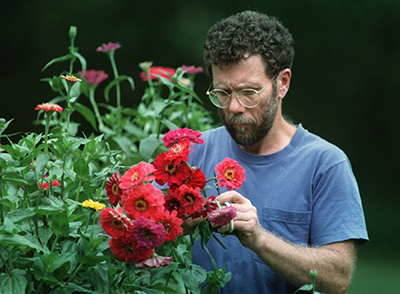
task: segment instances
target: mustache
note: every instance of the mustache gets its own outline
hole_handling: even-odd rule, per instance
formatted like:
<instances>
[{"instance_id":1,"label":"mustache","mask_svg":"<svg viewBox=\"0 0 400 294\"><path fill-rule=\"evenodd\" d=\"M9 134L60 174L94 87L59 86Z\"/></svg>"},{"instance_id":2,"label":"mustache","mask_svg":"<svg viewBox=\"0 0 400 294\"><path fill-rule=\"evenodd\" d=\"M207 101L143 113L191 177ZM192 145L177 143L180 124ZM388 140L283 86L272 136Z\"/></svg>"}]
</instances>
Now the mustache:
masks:
<instances>
[{"instance_id":1,"label":"mustache","mask_svg":"<svg viewBox=\"0 0 400 294\"><path fill-rule=\"evenodd\" d=\"M254 125L256 124L256 120L252 118L246 118L245 116L241 115L233 115L232 118L231 116L227 122L229 124L247 124Z\"/></svg>"}]
</instances>

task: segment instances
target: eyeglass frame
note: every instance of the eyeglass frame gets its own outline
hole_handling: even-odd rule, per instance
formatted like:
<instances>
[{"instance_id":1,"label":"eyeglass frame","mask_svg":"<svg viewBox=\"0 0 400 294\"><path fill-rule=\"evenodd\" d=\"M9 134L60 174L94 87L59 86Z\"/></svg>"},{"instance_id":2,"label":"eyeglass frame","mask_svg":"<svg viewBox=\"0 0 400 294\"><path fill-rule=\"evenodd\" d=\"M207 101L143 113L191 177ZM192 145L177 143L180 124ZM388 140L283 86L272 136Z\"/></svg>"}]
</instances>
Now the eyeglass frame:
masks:
<instances>
[{"instance_id":1,"label":"eyeglass frame","mask_svg":"<svg viewBox=\"0 0 400 294\"><path fill-rule=\"evenodd\" d=\"M246 108L254 108L258 106L261 100L260 94L264 91L263 90L279 75L277 74L272 77L262 89L258 91L254 89L248 88L243 89L237 92L236 95L237 99L241 105L245 107ZM219 108L223 109L228 108L230 104L232 99L233 92L229 94L225 90L219 89L210 89L213 84L214 83L211 83L206 93L213 105L214 105ZM249 91L249 90L253 91L259 95L259 99L256 105L252 106L247 106L242 103L239 93L243 91ZM216 105L211 99L210 97L210 93L215 90L217 90L226 93L230 100L228 104L225 106L220 105Z\"/></svg>"}]
</instances>

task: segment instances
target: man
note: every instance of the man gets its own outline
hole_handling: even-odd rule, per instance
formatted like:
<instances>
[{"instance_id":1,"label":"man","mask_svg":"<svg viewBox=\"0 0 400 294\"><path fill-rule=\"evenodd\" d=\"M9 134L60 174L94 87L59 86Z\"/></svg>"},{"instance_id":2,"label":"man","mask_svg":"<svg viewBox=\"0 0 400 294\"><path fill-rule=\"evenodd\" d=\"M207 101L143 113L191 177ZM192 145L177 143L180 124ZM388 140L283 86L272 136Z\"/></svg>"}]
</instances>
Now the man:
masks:
<instances>
[{"instance_id":1,"label":"man","mask_svg":"<svg viewBox=\"0 0 400 294\"><path fill-rule=\"evenodd\" d=\"M212 84L207 92L211 100L219 109L224 126L204 133L202 137L206 142L202 145L196 145L188 160L191 164L200 168L209 179L214 176L214 167L226 157L236 160L245 169L246 177L242 187L235 191L222 190L217 199L220 203L230 202L238 212L233 222L235 233L221 240L228 249L224 249L212 239L207 246L220 268L224 265L232 272L232 279L220 293L293 293L299 286L312 283L308 271L317 269L317 290L326 293L346 293L354 270L357 244L366 242L368 238L357 184L346 155L338 148L305 130L301 125L294 125L282 116L282 100L289 89L294 52L292 35L275 19L256 12L245 11L217 23L210 29L204 47L204 58L208 72L212 77ZM193 250L193 262L212 270L207 254L197 243ZM187 219L184 225L185 233L190 232L200 219ZM231 229L229 224L219 228L219 232L226 232ZM207 195L217 194L215 190Z\"/></svg>"}]
</instances>

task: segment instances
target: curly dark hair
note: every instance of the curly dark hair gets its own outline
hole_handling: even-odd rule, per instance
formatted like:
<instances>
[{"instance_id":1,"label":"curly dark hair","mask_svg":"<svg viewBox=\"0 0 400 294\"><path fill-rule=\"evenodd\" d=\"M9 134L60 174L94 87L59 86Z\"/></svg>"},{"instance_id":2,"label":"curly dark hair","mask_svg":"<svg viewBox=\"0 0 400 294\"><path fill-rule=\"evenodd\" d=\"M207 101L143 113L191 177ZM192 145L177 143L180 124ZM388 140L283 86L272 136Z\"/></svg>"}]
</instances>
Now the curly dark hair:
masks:
<instances>
[{"instance_id":1,"label":"curly dark hair","mask_svg":"<svg viewBox=\"0 0 400 294\"><path fill-rule=\"evenodd\" d=\"M264 14L252 11L246 11L233 15L217 23L208 31L208 35L204 45L203 59L208 73L212 76L211 65L224 66L232 63L236 63L249 56L260 54L266 64L266 74L271 77L286 68L291 69L294 57L293 38L289 31L275 18Z\"/></svg>"}]
</instances>

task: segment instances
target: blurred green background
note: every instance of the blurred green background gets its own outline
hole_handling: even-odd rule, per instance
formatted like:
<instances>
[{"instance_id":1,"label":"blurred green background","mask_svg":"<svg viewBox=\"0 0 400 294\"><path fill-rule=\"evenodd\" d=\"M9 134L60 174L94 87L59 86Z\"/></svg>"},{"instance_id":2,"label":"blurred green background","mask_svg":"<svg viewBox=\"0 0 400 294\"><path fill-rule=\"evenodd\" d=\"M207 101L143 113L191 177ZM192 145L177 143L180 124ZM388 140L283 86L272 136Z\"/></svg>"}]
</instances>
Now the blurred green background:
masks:
<instances>
[{"instance_id":1,"label":"blurred green background","mask_svg":"<svg viewBox=\"0 0 400 294\"><path fill-rule=\"evenodd\" d=\"M87 0L53 1L36 0L32 1L9 1L0 11L1 62L0 95L0 117L14 120L6 133L37 131L42 132L42 128L32 125L37 113L33 110L37 104L51 100L55 95L47 84L38 80L60 74L67 67L66 63L55 65L41 72L44 65L53 58L67 54L69 43L68 31L71 25L77 26L78 32L75 44L88 63L88 69L102 69L111 74L109 62L105 55L94 50L103 43L118 42L123 46L115 54L120 73L134 77L136 88L132 93L127 82L122 84L122 104L131 107L139 101L145 85L139 78L139 62L152 60L155 65L175 68L184 64L202 66L202 47L208 28L220 19L246 9L256 10L278 17L294 36L296 53L291 88L284 101L283 111L297 123L301 122L304 127L342 148L350 158L360 187L371 241L359 248L359 262L349 293L400 293L400 225L399 214L400 199L399 190L400 162L399 117L400 103L398 85L400 62L400 1L344 0L329 1L313 0L308 1L290 0L274 1L258 0L236 1L182 1ZM211 80L204 73L196 77L196 91L204 100L207 106L212 109L204 94ZM82 131L90 130L82 119ZM79 102L90 106L82 95ZM79 114L75 114L74 121L80 121Z\"/></svg>"}]
</instances>

